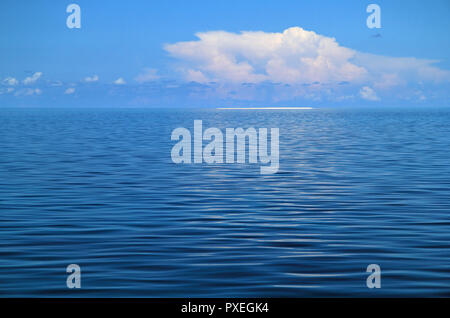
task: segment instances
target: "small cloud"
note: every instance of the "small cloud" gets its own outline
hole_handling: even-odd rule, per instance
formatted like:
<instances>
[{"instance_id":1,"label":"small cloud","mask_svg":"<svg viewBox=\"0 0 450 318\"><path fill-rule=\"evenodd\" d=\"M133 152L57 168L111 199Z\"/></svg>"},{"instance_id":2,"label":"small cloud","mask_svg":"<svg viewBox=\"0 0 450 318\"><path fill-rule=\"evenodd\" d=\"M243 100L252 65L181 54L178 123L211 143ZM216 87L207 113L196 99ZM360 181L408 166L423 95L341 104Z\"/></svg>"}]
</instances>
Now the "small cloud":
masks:
<instances>
[{"instance_id":1,"label":"small cloud","mask_svg":"<svg viewBox=\"0 0 450 318\"><path fill-rule=\"evenodd\" d=\"M36 89L28 88L27 88L25 89L20 90L15 93L15 96L23 96L40 95L42 92L43 91L37 88Z\"/></svg>"},{"instance_id":2,"label":"small cloud","mask_svg":"<svg viewBox=\"0 0 450 318\"><path fill-rule=\"evenodd\" d=\"M145 70L135 78L135 81L142 83L152 81L160 78L159 74L158 76L157 73L157 69L147 68Z\"/></svg>"},{"instance_id":3,"label":"small cloud","mask_svg":"<svg viewBox=\"0 0 450 318\"><path fill-rule=\"evenodd\" d=\"M359 92L361 97L364 99L372 101L376 101L380 100L375 91L371 88L367 86L365 86L361 88L360 92Z\"/></svg>"},{"instance_id":4,"label":"small cloud","mask_svg":"<svg viewBox=\"0 0 450 318\"><path fill-rule=\"evenodd\" d=\"M53 81L55 82L51 82L50 85L51 86L62 86L63 85L61 81Z\"/></svg>"},{"instance_id":5,"label":"small cloud","mask_svg":"<svg viewBox=\"0 0 450 318\"><path fill-rule=\"evenodd\" d=\"M0 95L5 94L6 94L10 93L14 91L14 88L10 87L6 88L1 88L0 91Z\"/></svg>"},{"instance_id":6,"label":"small cloud","mask_svg":"<svg viewBox=\"0 0 450 318\"><path fill-rule=\"evenodd\" d=\"M345 101L352 100L356 97L353 95L345 95L341 96L338 96L336 99L336 101Z\"/></svg>"},{"instance_id":7,"label":"small cloud","mask_svg":"<svg viewBox=\"0 0 450 318\"><path fill-rule=\"evenodd\" d=\"M84 82L97 82L99 79L98 75L94 75L90 77L89 76L84 78Z\"/></svg>"},{"instance_id":8,"label":"small cloud","mask_svg":"<svg viewBox=\"0 0 450 318\"><path fill-rule=\"evenodd\" d=\"M64 93L65 94L69 95L74 93L75 92L75 88L71 87L69 88L67 88Z\"/></svg>"},{"instance_id":9,"label":"small cloud","mask_svg":"<svg viewBox=\"0 0 450 318\"><path fill-rule=\"evenodd\" d=\"M126 84L125 80L121 77L119 78L113 82L114 84L118 85L122 85Z\"/></svg>"},{"instance_id":10,"label":"small cloud","mask_svg":"<svg viewBox=\"0 0 450 318\"><path fill-rule=\"evenodd\" d=\"M7 85L13 86L18 84L18 80L12 77L8 77L4 79L3 82L4 83Z\"/></svg>"},{"instance_id":11,"label":"small cloud","mask_svg":"<svg viewBox=\"0 0 450 318\"><path fill-rule=\"evenodd\" d=\"M23 81L23 83L27 85L30 84L34 83L42 76L42 72L35 72L32 76L28 77L26 77Z\"/></svg>"}]
</instances>

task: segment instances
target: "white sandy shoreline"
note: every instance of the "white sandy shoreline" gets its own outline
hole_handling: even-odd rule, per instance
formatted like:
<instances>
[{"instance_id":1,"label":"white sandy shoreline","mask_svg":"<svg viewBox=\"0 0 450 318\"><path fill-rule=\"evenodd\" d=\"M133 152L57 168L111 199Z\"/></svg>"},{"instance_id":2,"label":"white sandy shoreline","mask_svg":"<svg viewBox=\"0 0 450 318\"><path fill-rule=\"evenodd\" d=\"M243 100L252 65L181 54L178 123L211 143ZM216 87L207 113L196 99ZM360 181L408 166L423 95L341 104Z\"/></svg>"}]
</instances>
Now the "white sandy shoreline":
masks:
<instances>
[{"instance_id":1,"label":"white sandy shoreline","mask_svg":"<svg viewBox=\"0 0 450 318\"><path fill-rule=\"evenodd\" d=\"M314 109L311 107L258 107L240 108L224 107L216 108L216 109L221 110L307 110Z\"/></svg>"}]
</instances>

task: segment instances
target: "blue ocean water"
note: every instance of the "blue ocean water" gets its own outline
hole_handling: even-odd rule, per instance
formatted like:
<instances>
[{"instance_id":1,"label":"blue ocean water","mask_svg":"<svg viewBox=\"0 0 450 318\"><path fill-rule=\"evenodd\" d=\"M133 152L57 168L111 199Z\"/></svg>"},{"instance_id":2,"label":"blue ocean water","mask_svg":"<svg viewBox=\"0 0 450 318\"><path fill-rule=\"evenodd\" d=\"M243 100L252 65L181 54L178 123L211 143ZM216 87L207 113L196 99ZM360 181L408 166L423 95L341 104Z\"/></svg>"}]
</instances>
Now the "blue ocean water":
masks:
<instances>
[{"instance_id":1,"label":"blue ocean water","mask_svg":"<svg viewBox=\"0 0 450 318\"><path fill-rule=\"evenodd\" d=\"M81 109L0 109L0 296L118 297L284 297L335 296L377 297L382 296L450 296L450 109L369 109L257 110L215 110ZM192 128L195 119L202 119L204 128L280 127L280 168L276 175L260 175L259 164L205 164L177 165L172 162L170 152L175 142L170 140L171 131L178 127ZM366 268L370 263L381 266L381 289L366 288ZM81 266L81 289L68 289L66 268L70 263Z\"/></svg>"}]
</instances>

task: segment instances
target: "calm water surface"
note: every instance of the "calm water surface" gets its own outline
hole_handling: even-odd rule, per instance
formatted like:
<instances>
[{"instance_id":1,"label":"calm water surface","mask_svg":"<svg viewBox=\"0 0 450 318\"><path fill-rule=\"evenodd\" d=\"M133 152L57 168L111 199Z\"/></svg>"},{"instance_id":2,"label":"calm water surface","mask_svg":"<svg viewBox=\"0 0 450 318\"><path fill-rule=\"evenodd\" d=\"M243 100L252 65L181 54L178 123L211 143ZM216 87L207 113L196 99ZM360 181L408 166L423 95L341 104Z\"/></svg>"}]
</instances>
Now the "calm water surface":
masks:
<instances>
[{"instance_id":1,"label":"calm water surface","mask_svg":"<svg viewBox=\"0 0 450 318\"><path fill-rule=\"evenodd\" d=\"M450 109L386 110L328 110L324 109L279 111L93 109L0 109L0 296L100 296L199 297L266 296L281 297L338 296L450 296ZM280 169L276 175L260 175L259 164L177 165L171 162L170 151L175 142L169 140L172 130L179 127L193 128L194 119L202 119L204 128L280 127ZM72 291L66 287L66 265L80 264L82 272L82 289ZM366 266L373 263L379 264L382 270L381 289L371 290L366 287Z\"/></svg>"}]
</instances>

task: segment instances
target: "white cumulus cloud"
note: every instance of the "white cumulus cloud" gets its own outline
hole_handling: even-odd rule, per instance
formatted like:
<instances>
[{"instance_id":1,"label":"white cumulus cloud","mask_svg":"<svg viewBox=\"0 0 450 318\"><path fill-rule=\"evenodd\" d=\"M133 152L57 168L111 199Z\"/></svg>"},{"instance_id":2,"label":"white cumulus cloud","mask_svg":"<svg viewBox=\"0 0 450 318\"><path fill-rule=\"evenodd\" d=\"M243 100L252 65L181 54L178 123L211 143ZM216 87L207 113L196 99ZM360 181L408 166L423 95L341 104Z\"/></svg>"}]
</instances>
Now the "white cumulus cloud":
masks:
<instances>
[{"instance_id":1,"label":"white cumulus cloud","mask_svg":"<svg viewBox=\"0 0 450 318\"><path fill-rule=\"evenodd\" d=\"M4 79L3 82L7 85L13 86L18 84L19 83L17 79L12 77L8 77Z\"/></svg>"},{"instance_id":2,"label":"white cumulus cloud","mask_svg":"<svg viewBox=\"0 0 450 318\"><path fill-rule=\"evenodd\" d=\"M206 84L211 82L228 85L247 85L246 88L233 89L234 96L243 96L243 91L250 91L249 83L263 85L267 83L289 85L290 89L280 89L285 99L300 96L316 99L333 95L337 99L347 96L355 95L367 100L379 100L381 95L386 94L394 87L412 85L419 83L450 83L450 72L435 66L438 61L408 57L393 57L364 53L340 45L335 39L296 27L292 27L280 32L245 31L240 33L234 33L223 31L212 31L196 33L197 40L166 44L164 48L177 62L177 69L182 72L185 80Z\"/></svg>"},{"instance_id":3,"label":"white cumulus cloud","mask_svg":"<svg viewBox=\"0 0 450 318\"><path fill-rule=\"evenodd\" d=\"M74 93L75 92L75 88L71 87L69 88L67 88L64 93L65 94L69 95Z\"/></svg>"},{"instance_id":4,"label":"white cumulus cloud","mask_svg":"<svg viewBox=\"0 0 450 318\"><path fill-rule=\"evenodd\" d=\"M118 85L122 85L126 84L125 80L121 77L120 77L112 83L114 83L114 84Z\"/></svg>"},{"instance_id":5,"label":"white cumulus cloud","mask_svg":"<svg viewBox=\"0 0 450 318\"><path fill-rule=\"evenodd\" d=\"M216 31L197 33L198 41L181 42L166 45L165 49L174 57L186 62L186 73L187 79L206 81L206 80L237 83L269 81L287 83L334 82L359 80L366 74L366 69L351 62L356 53L354 50L340 46L335 39L317 34L311 31L307 31L299 27L292 27L281 33L273 33L246 31L238 34L221 31Z\"/></svg>"},{"instance_id":6,"label":"white cumulus cloud","mask_svg":"<svg viewBox=\"0 0 450 318\"><path fill-rule=\"evenodd\" d=\"M98 75L94 75L90 77L88 76L84 78L84 82L97 82L99 79Z\"/></svg>"},{"instance_id":7,"label":"white cumulus cloud","mask_svg":"<svg viewBox=\"0 0 450 318\"><path fill-rule=\"evenodd\" d=\"M42 76L42 72L35 72L32 76L28 77L26 77L23 81L24 84L26 85L34 83Z\"/></svg>"},{"instance_id":8,"label":"white cumulus cloud","mask_svg":"<svg viewBox=\"0 0 450 318\"><path fill-rule=\"evenodd\" d=\"M359 93L362 98L371 101L378 101L379 99L379 98L376 93L371 87L365 86L363 87L362 87Z\"/></svg>"}]
</instances>

